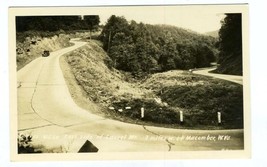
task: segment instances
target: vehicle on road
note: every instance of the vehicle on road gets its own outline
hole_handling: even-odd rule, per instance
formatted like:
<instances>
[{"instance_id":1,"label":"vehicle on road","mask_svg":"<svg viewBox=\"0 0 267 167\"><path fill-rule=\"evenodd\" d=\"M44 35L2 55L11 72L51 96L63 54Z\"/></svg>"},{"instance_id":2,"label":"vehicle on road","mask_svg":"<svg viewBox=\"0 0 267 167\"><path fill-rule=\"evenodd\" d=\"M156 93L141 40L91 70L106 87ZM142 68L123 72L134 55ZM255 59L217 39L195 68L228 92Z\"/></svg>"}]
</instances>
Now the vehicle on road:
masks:
<instances>
[{"instance_id":1,"label":"vehicle on road","mask_svg":"<svg viewBox=\"0 0 267 167\"><path fill-rule=\"evenodd\" d=\"M46 50L45 50L42 55L42 57L48 57L50 54L50 52Z\"/></svg>"}]
</instances>

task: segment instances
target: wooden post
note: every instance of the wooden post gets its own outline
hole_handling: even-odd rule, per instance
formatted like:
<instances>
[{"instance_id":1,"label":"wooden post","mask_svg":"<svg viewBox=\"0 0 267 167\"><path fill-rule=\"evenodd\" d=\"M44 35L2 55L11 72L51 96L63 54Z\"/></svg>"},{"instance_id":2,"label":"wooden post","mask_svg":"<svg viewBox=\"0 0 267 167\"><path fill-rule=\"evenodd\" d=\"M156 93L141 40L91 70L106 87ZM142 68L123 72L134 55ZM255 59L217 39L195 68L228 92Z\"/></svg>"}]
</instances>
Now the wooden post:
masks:
<instances>
[{"instance_id":1,"label":"wooden post","mask_svg":"<svg viewBox=\"0 0 267 167\"><path fill-rule=\"evenodd\" d=\"M180 122L183 123L183 111L180 111Z\"/></svg>"},{"instance_id":2,"label":"wooden post","mask_svg":"<svg viewBox=\"0 0 267 167\"><path fill-rule=\"evenodd\" d=\"M221 112L217 112L218 119L218 123L220 126L221 122Z\"/></svg>"},{"instance_id":3,"label":"wooden post","mask_svg":"<svg viewBox=\"0 0 267 167\"><path fill-rule=\"evenodd\" d=\"M144 107L142 107L141 110L141 118L144 118Z\"/></svg>"}]
</instances>

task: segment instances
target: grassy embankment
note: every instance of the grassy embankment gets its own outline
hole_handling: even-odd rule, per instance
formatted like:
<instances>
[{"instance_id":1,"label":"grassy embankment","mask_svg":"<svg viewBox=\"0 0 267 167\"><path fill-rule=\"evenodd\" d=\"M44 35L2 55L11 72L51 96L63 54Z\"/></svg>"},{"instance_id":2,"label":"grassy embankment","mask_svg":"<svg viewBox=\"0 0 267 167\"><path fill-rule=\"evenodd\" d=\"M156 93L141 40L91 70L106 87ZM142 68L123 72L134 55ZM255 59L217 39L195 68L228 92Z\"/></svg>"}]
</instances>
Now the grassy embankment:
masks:
<instances>
[{"instance_id":1,"label":"grassy embankment","mask_svg":"<svg viewBox=\"0 0 267 167\"><path fill-rule=\"evenodd\" d=\"M128 74L117 70L109 66L111 60L99 45L90 40L87 45L66 55L64 59L69 65L74 79L82 90L79 95L76 95L76 102L80 101L81 106L111 118L127 122L178 128L207 129L224 129L243 128L243 96L242 85L240 85L217 79L191 74L186 71L180 71L178 70L154 74L142 80L135 80ZM222 116L222 125L218 127L217 118L217 112L221 112ZM140 108L145 107L145 116L142 120L140 117ZM184 112L184 120L183 124L179 123L180 111ZM70 91L75 95L75 86ZM109 107L114 107L115 110L109 109ZM125 109L125 107L131 107L131 109ZM98 107L91 108L91 105ZM82 103L80 99L85 99Z\"/></svg>"}]
</instances>

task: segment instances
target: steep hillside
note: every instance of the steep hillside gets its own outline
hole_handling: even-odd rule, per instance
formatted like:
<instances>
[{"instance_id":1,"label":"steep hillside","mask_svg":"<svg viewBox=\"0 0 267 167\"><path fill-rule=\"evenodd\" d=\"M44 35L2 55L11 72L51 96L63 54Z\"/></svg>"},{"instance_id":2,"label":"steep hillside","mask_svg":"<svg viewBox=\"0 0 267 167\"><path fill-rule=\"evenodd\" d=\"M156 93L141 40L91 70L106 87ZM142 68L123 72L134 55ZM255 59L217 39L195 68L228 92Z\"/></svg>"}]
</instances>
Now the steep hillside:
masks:
<instances>
[{"instance_id":1,"label":"steep hillside","mask_svg":"<svg viewBox=\"0 0 267 167\"><path fill-rule=\"evenodd\" d=\"M242 76L243 74L243 68L242 63L243 63L242 59L242 54L240 53L237 55L241 55L241 56L233 56L230 58L225 59L218 64L220 64L214 72L223 74L238 75Z\"/></svg>"},{"instance_id":2,"label":"steep hillside","mask_svg":"<svg viewBox=\"0 0 267 167\"><path fill-rule=\"evenodd\" d=\"M23 67L34 59L38 57L42 56L43 51L46 50L51 51L55 51L62 48L70 46L71 44L69 41L69 37L68 35L60 34L61 35L56 35L52 37L46 37L42 38L38 36L30 37L26 37L21 43L18 39L17 42L16 46L17 60L17 70L21 69Z\"/></svg>"},{"instance_id":3,"label":"steep hillside","mask_svg":"<svg viewBox=\"0 0 267 167\"><path fill-rule=\"evenodd\" d=\"M16 43L17 63L17 70L21 69L23 67L30 62L36 58L42 56L43 51L46 50L52 52L62 48L71 46L72 44L70 41L71 38L84 38L84 39L92 37L94 38L99 35L100 32L95 32L91 33L90 31L86 30L82 30L78 31L71 31L67 32L63 31L53 32L43 32L33 31L19 32L16 37L17 39Z\"/></svg>"},{"instance_id":4,"label":"steep hillside","mask_svg":"<svg viewBox=\"0 0 267 167\"><path fill-rule=\"evenodd\" d=\"M204 129L243 128L243 100L242 86L228 82L192 74L187 71L177 70L154 74L140 80L136 80L128 73L117 70L110 65L111 60L104 50L100 47L101 43L90 40L87 45L66 55L64 59L61 60L62 64L67 64L68 68L62 66L65 77L69 84L70 91L77 104L90 111L110 118L133 123L154 125L167 127ZM221 112L223 116L223 122L222 126L217 126L217 112ZM180 111L184 111L184 122L180 123ZM144 106L145 113L145 117L141 119L140 110Z\"/></svg>"},{"instance_id":5,"label":"steep hillside","mask_svg":"<svg viewBox=\"0 0 267 167\"><path fill-rule=\"evenodd\" d=\"M222 25L219 34L218 49L219 47L218 63L219 65L216 71L216 72L226 74L239 75L243 75L243 60L242 29L242 15L239 13L235 13L233 14L226 14L226 16L222 22Z\"/></svg>"},{"instance_id":6,"label":"steep hillside","mask_svg":"<svg viewBox=\"0 0 267 167\"><path fill-rule=\"evenodd\" d=\"M83 86L83 89L87 92L90 99L95 102L100 103L105 106L111 105L111 101L115 101L122 98L127 97L127 95L131 95L131 97L136 98L140 98L145 95L147 91L144 89L142 90L138 88L132 83L126 81L127 78L125 74L113 68L108 68L110 59L106 54L102 48L98 46L95 42L89 40L89 44L71 53L66 55L67 61L72 68L75 77L79 84Z\"/></svg>"}]
</instances>

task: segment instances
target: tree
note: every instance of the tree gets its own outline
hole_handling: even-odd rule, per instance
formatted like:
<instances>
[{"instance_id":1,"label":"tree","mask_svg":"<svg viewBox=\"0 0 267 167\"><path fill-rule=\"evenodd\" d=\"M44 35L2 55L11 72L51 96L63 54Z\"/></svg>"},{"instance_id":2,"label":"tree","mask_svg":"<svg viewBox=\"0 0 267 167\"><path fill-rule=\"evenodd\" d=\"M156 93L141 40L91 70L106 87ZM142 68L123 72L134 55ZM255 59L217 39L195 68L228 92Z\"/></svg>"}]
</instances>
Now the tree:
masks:
<instances>
[{"instance_id":1,"label":"tree","mask_svg":"<svg viewBox=\"0 0 267 167\"><path fill-rule=\"evenodd\" d=\"M112 15L108 20L101 33L100 38L103 43L103 47L109 54L110 49L112 46L112 42L113 38L116 34L117 33L124 33L125 35L129 35L129 27L127 20L123 17L118 17L114 15Z\"/></svg>"},{"instance_id":2,"label":"tree","mask_svg":"<svg viewBox=\"0 0 267 167\"><path fill-rule=\"evenodd\" d=\"M221 73L236 74L242 75L242 16L239 12L239 14L226 14L226 18L222 21L222 25L221 28L219 32L219 40L218 45L220 53L219 52L219 57L218 62L220 65L217 71Z\"/></svg>"},{"instance_id":3,"label":"tree","mask_svg":"<svg viewBox=\"0 0 267 167\"><path fill-rule=\"evenodd\" d=\"M116 33L114 37L113 38L112 43L113 45L111 46L109 55L113 61L114 63L114 67L125 71L130 71L134 69L130 63L134 60L136 60L134 52L134 45L131 36L127 36L123 33Z\"/></svg>"},{"instance_id":4,"label":"tree","mask_svg":"<svg viewBox=\"0 0 267 167\"><path fill-rule=\"evenodd\" d=\"M204 44L198 43L200 44L196 44L198 45L194 47L196 48L195 52L196 62L195 67L198 68L210 66L210 63L215 61L215 56L212 50L205 44Z\"/></svg>"},{"instance_id":5,"label":"tree","mask_svg":"<svg viewBox=\"0 0 267 167\"><path fill-rule=\"evenodd\" d=\"M91 40L91 35L92 31L98 29L98 28L100 21L99 15L86 15L84 16L84 20L86 24L86 25L90 31L90 38Z\"/></svg>"},{"instance_id":6,"label":"tree","mask_svg":"<svg viewBox=\"0 0 267 167\"><path fill-rule=\"evenodd\" d=\"M161 49L159 61L158 61L161 66L161 70L165 71L169 70L176 69L176 64L177 64L181 63L177 61L179 61L178 54L179 54L176 48L176 47L175 43L171 37L169 37L165 39L164 44ZM174 61L176 60L177 62Z\"/></svg>"}]
</instances>

